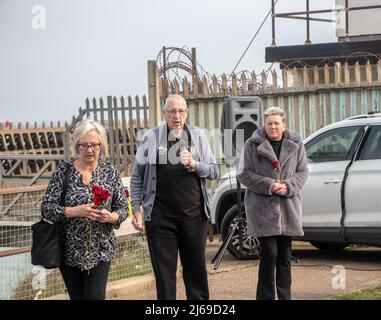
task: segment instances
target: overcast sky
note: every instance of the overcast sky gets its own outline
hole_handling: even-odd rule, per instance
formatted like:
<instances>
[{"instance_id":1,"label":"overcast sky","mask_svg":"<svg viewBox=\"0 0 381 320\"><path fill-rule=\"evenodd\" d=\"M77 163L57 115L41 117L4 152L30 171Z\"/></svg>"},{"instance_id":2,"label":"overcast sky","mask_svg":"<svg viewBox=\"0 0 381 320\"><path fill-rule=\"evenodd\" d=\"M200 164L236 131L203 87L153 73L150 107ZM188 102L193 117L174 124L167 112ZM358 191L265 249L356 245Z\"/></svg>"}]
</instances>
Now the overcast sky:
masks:
<instances>
[{"instance_id":1,"label":"overcast sky","mask_svg":"<svg viewBox=\"0 0 381 320\"><path fill-rule=\"evenodd\" d=\"M147 93L147 60L155 60L162 46L197 48L197 61L208 72L214 74L230 73L270 8L270 0L105 0L0 0L0 122L7 120L15 121L68 120L78 112L78 108L83 105L86 97L142 95ZM265 62L265 48L271 44L271 20L269 18L236 71L247 69L259 73L270 65ZM305 39L305 27L302 21L277 19L277 45L303 44ZM327 23L312 23L311 37L312 43L336 41L335 26ZM304 10L305 0L278 0L277 12ZM311 9L333 8L334 0L311 0Z\"/></svg>"}]
</instances>

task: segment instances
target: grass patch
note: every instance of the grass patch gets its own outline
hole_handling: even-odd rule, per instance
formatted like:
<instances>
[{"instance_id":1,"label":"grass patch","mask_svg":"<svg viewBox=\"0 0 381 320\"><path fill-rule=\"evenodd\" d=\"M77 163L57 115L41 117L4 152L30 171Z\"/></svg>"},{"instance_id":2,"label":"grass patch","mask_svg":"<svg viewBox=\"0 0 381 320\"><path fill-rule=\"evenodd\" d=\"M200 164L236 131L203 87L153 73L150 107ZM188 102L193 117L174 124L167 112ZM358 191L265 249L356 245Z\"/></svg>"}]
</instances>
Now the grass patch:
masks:
<instances>
[{"instance_id":1,"label":"grass patch","mask_svg":"<svg viewBox=\"0 0 381 320\"><path fill-rule=\"evenodd\" d=\"M363 290L356 292L339 296L333 298L336 300L381 300L381 285L374 288L363 289Z\"/></svg>"}]
</instances>

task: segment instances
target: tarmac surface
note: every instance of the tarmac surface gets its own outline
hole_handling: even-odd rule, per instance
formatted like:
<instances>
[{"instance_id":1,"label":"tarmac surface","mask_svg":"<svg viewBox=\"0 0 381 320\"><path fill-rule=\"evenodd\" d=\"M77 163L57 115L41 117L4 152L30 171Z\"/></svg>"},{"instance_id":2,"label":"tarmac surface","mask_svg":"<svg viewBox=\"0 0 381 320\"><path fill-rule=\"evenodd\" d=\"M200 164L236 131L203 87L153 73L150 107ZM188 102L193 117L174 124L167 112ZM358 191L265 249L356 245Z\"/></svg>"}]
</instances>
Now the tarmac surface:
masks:
<instances>
[{"instance_id":1,"label":"tarmac surface","mask_svg":"<svg viewBox=\"0 0 381 320\"><path fill-rule=\"evenodd\" d=\"M381 284L381 248L352 248L337 252L323 252L304 242L293 242L293 254L300 262L292 261L292 299L301 300L323 300L330 299L365 288L374 287ZM227 250L218 269L214 271L214 265L210 262L221 245L221 242L208 242L206 254L210 295L210 300L255 300L255 295L259 260L238 260L230 255ZM113 300L156 300L156 295L154 278L151 274L134 279L122 280L118 283L109 284L107 298ZM179 267L178 276L178 290L177 299L182 300L186 298L181 272L181 267Z\"/></svg>"}]
</instances>

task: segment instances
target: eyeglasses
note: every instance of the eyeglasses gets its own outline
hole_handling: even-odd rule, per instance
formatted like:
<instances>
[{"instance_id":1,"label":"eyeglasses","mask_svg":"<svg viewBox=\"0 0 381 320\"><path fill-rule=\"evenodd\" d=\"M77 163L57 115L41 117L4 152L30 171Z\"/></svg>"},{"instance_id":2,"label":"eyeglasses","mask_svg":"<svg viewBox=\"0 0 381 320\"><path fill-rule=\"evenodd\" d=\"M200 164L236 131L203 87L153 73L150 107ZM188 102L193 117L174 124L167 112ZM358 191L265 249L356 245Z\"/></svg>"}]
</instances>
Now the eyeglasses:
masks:
<instances>
[{"instance_id":1,"label":"eyeglasses","mask_svg":"<svg viewBox=\"0 0 381 320\"><path fill-rule=\"evenodd\" d=\"M92 144L94 143L85 144L87 143L79 143L77 144L80 150L83 151L87 151L89 147L93 150L99 150L101 145L100 143Z\"/></svg>"},{"instance_id":2,"label":"eyeglasses","mask_svg":"<svg viewBox=\"0 0 381 320\"><path fill-rule=\"evenodd\" d=\"M178 112L181 116L183 116L190 110L188 109L165 109L163 110L169 113L169 114L174 115Z\"/></svg>"}]
</instances>

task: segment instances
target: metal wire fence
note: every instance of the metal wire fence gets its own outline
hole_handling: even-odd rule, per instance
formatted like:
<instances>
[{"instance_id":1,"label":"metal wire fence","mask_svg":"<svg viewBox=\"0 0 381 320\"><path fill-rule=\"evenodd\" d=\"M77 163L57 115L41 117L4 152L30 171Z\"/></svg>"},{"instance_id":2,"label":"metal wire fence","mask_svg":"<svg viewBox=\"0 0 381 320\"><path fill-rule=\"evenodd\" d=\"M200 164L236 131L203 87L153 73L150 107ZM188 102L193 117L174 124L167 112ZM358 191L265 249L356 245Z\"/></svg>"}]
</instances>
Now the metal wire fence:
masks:
<instances>
[{"instance_id":1,"label":"metal wire fence","mask_svg":"<svg viewBox=\"0 0 381 320\"><path fill-rule=\"evenodd\" d=\"M44 298L65 293L65 287L62 278L58 269L48 270L41 267L32 265L30 253L31 245L31 225L40 219L40 208L42 197L46 189L46 185L38 185L30 187L17 187L0 189L0 300L18 299L27 300ZM152 269L145 235L133 232L130 221L126 220L117 232L118 250L112 261L108 282L150 273Z\"/></svg>"}]
</instances>

